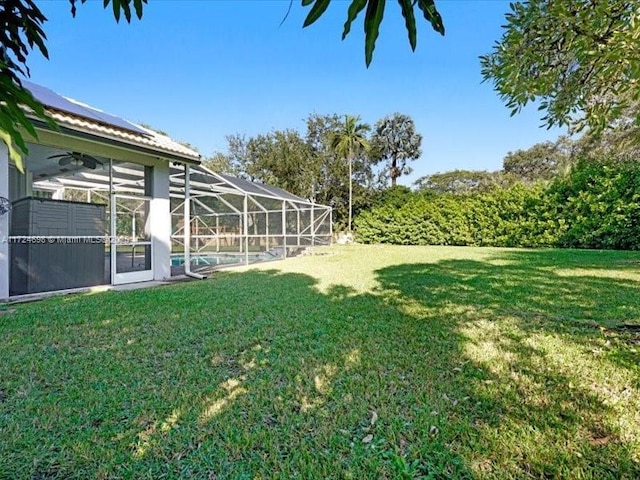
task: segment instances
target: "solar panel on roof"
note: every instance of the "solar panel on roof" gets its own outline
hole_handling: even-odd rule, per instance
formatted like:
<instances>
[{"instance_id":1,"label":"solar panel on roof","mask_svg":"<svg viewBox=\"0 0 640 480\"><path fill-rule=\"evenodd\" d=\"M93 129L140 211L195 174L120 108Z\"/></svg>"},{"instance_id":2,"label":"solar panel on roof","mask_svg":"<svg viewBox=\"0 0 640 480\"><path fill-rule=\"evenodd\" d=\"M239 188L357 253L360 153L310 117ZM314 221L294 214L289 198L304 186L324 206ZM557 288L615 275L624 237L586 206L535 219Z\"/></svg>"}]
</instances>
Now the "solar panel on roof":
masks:
<instances>
[{"instance_id":1,"label":"solar panel on roof","mask_svg":"<svg viewBox=\"0 0 640 480\"><path fill-rule=\"evenodd\" d=\"M30 91L35 98L47 107L62 111L104 124L115 127L135 133L145 135L149 135L146 131L121 118L109 114L93 108L87 105L84 105L62 96L45 87L23 80L22 81L23 86Z\"/></svg>"}]
</instances>

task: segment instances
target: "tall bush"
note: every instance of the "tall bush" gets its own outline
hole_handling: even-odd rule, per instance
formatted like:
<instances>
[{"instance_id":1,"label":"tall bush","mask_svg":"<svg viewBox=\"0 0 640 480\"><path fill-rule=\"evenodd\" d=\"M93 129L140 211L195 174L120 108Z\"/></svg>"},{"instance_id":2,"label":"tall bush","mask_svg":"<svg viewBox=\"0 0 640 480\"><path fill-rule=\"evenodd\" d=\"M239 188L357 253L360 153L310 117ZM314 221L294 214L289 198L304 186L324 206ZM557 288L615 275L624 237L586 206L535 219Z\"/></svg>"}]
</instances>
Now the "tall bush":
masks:
<instances>
[{"instance_id":1,"label":"tall bush","mask_svg":"<svg viewBox=\"0 0 640 480\"><path fill-rule=\"evenodd\" d=\"M582 248L617 249L640 249L640 165L636 162L581 162L570 177L552 184L550 191L566 225L566 229L557 241L559 246Z\"/></svg>"},{"instance_id":2,"label":"tall bush","mask_svg":"<svg viewBox=\"0 0 640 480\"><path fill-rule=\"evenodd\" d=\"M437 195L412 194L403 196L404 203L389 201L360 214L355 220L357 239L365 243L387 243L409 245L465 245L515 247L531 247L554 246L579 248L640 249L640 163L581 162L569 176L559 178L549 185L530 185L516 184L505 188L497 187L487 192L464 195L441 194Z\"/></svg>"}]
</instances>

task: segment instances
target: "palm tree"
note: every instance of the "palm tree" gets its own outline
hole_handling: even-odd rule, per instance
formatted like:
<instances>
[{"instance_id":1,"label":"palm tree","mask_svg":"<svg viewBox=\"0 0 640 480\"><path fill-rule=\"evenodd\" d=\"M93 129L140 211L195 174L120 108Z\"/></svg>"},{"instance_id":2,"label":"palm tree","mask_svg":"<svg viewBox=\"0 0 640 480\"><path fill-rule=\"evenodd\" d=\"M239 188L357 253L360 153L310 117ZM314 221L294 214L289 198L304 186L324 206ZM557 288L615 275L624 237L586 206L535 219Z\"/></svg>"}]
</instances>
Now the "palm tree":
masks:
<instances>
[{"instance_id":1,"label":"palm tree","mask_svg":"<svg viewBox=\"0 0 640 480\"><path fill-rule=\"evenodd\" d=\"M369 152L370 146L365 134L370 130L369 124L360 123L360 116L345 115L344 121L339 130L335 132L331 140L331 148L340 156L347 160L349 169L349 198L348 221L348 230L351 231L352 227L352 195L353 191L352 178L352 165L355 155L361 152Z\"/></svg>"}]
</instances>

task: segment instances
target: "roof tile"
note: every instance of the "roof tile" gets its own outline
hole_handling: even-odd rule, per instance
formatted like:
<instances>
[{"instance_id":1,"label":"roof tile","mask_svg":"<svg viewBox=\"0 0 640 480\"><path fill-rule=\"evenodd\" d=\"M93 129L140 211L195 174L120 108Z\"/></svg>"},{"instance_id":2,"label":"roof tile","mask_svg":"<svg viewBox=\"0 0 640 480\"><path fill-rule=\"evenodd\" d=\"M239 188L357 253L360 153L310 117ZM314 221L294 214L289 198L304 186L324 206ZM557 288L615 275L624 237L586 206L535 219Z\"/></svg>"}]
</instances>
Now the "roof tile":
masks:
<instances>
[{"instance_id":1,"label":"roof tile","mask_svg":"<svg viewBox=\"0 0 640 480\"><path fill-rule=\"evenodd\" d=\"M201 154L173 140L169 137L139 125L137 127L147 132L147 135L138 134L90 120L68 113L51 109L46 109L53 120L59 125L104 137L110 138L128 143L153 149L183 156L190 160L199 160Z\"/></svg>"}]
</instances>

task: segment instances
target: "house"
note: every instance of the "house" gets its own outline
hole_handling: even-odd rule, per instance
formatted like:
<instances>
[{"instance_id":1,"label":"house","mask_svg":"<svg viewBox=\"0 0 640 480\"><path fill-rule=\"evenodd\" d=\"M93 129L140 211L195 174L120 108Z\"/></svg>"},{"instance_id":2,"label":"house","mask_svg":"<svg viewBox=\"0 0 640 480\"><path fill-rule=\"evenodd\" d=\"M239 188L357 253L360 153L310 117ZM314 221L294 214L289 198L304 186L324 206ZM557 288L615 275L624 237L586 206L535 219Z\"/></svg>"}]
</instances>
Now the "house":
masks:
<instances>
[{"instance_id":1,"label":"house","mask_svg":"<svg viewBox=\"0 0 640 480\"><path fill-rule=\"evenodd\" d=\"M162 134L63 96L36 84L23 82L59 126L55 129L38 119L33 119L39 136L28 143L29 153L25 160L25 172L21 173L9 161L6 145L0 143L0 202L0 238L0 300L41 292L88 288L96 286L169 279L173 274L210 268L223 264L245 263L283 257L305 246L329 243L331 239L331 209L276 188L209 171L201 165L199 153Z\"/></svg>"}]
</instances>

